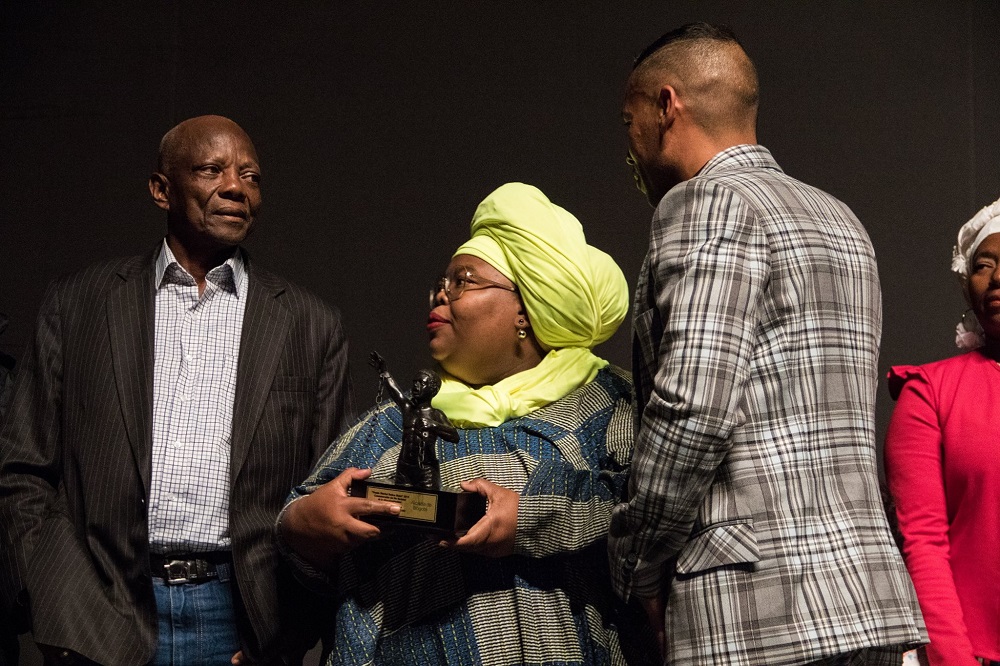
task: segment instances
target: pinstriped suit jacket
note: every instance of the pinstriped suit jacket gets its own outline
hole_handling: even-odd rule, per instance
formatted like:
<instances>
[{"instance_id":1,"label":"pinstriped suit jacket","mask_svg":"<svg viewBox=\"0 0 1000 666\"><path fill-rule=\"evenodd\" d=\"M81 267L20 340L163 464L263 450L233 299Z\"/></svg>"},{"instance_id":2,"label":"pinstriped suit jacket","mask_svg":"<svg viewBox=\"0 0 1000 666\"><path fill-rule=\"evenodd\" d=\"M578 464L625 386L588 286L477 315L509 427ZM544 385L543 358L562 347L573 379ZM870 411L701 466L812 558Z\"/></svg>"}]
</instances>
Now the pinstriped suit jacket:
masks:
<instances>
[{"instance_id":1,"label":"pinstriped suit jacket","mask_svg":"<svg viewBox=\"0 0 1000 666\"><path fill-rule=\"evenodd\" d=\"M99 264L53 283L47 291L32 345L22 363L9 416L0 435L0 600L8 610L21 590L28 590L35 641L71 649L104 664L144 664L155 649L156 617L150 577L146 501L150 481L154 315L154 254ZM349 410L347 345L338 312L311 294L248 261L250 281L239 355L232 438L230 519L238 623L243 648L250 656L268 660L311 639L321 615L317 602L292 580L273 543L273 524L290 488L302 479L341 428Z\"/></svg>"},{"instance_id":2,"label":"pinstriped suit jacket","mask_svg":"<svg viewBox=\"0 0 1000 666\"><path fill-rule=\"evenodd\" d=\"M922 623L912 586L890 536L877 487L873 416L882 311L874 252L863 228L845 204L784 174L763 146L735 146L713 157L696 177L673 188L656 208L648 253L638 282L634 316L634 373L639 420L628 502L614 509L609 547L616 586L623 595L653 596L665 589L668 664L800 664L870 646L896 645L921 640Z\"/></svg>"}]
</instances>

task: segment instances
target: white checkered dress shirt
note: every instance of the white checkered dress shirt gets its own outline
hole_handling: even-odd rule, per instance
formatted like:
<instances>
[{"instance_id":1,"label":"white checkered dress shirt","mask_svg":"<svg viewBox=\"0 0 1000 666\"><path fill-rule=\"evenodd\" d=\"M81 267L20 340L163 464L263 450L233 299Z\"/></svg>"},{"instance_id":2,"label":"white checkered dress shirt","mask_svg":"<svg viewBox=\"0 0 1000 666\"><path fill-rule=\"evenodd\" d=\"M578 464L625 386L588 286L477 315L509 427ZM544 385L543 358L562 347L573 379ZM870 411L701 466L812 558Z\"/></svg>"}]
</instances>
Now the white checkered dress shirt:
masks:
<instances>
[{"instance_id":1,"label":"white checkered dress shirt","mask_svg":"<svg viewBox=\"0 0 1000 666\"><path fill-rule=\"evenodd\" d=\"M199 299L196 280L178 264L165 241L156 265L154 391L153 395L152 470L149 510L149 536L153 553L229 550L230 542L228 519L230 451L239 348L249 280L240 252L207 273L205 290Z\"/></svg>"}]
</instances>

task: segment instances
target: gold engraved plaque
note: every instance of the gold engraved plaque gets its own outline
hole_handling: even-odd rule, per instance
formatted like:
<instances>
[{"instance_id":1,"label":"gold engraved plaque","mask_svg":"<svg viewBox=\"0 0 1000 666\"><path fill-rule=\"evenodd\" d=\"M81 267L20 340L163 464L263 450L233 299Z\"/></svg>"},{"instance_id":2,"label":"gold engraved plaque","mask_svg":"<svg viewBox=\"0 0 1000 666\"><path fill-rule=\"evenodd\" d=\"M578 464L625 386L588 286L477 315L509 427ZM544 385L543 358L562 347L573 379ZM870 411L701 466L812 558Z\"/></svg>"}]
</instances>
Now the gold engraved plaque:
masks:
<instances>
[{"instance_id":1,"label":"gold engraved plaque","mask_svg":"<svg viewBox=\"0 0 1000 666\"><path fill-rule=\"evenodd\" d=\"M402 511L396 516L369 515L361 519L385 529L409 529L422 533L448 537L456 537L466 533L471 526L485 515L486 498L478 494L457 489L428 489L397 485L390 479L366 479L352 481L350 488L351 495L368 499L393 502L400 505Z\"/></svg>"},{"instance_id":2,"label":"gold engraved plaque","mask_svg":"<svg viewBox=\"0 0 1000 666\"><path fill-rule=\"evenodd\" d=\"M438 498L433 494L397 488L389 488L382 486L373 486L369 485L366 490L366 498L371 499L398 503L401 508L399 516L407 519L424 521L433 523L437 520Z\"/></svg>"}]
</instances>

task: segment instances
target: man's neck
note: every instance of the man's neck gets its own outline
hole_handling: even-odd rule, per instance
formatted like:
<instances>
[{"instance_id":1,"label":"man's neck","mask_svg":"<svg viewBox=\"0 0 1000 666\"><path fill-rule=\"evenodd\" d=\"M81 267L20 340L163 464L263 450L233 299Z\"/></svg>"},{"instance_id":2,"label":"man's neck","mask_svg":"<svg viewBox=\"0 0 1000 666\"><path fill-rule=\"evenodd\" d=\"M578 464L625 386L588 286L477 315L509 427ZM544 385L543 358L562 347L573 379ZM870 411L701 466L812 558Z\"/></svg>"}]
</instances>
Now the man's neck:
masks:
<instances>
[{"instance_id":1,"label":"man's neck","mask_svg":"<svg viewBox=\"0 0 1000 666\"><path fill-rule=\"evenodd\" d=\"M719 136L705 136L703 141L700 147L700 151L696 153L697 158L700 162L697 167L691 175L691 178L700 171L710 160L723 151L738 145L756 144L756 138L755 134L739 133L734 132Z\"/></svg>"}]
</instances>

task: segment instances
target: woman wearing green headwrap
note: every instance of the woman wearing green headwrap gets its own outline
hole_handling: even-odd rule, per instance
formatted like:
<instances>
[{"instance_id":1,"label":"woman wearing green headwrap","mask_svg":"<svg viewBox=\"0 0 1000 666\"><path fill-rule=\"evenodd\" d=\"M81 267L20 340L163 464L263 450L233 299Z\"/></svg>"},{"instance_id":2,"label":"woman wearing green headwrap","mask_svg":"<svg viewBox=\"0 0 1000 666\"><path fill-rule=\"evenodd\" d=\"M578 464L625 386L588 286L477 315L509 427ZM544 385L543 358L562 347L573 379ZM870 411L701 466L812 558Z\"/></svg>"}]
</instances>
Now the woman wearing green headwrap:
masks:
<instances>
[{"instance_id":1,"label":"woman wearing green headwrap","mask_svg":"<svg viewBox=\"0 0 1000 666\"><path fill-rule=\"evenodd\" d=\"M486 495L489 503L486 515L457 541L437 543L389 530L382 533L361 517L398 514L397 505L348 496L351 480L392 475L402 434L400 410L394 401L378 405L330 447L308 479L294 490L279 521L281 541L307 578L324 582L336 596L337 616L326 638L331 652L327 664L600 664L655 663L656 647L634 633L647 627L642 617L621 606L610 588L605 543L611 510L624 493L633 437L630 377L593 354L590 349L611 336L626 316L628 285L611 257L587 244L580 222L533 187L513 182L496 190L480 204L472 221L472 238L458 249L432 293L428 328L431 354L442 370L442 388L432 403L458 427L459 441L436 443L442 483Z\"/></svg>"}]
</instances>

